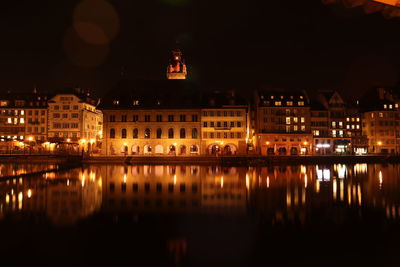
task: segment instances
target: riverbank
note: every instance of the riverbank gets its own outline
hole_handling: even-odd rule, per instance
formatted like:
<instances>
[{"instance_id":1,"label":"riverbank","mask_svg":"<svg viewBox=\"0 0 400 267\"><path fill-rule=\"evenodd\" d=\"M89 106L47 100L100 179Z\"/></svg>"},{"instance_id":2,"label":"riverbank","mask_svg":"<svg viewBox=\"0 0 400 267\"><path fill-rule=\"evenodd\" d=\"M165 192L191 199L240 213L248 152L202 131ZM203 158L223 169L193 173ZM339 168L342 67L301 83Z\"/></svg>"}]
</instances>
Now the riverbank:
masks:
<instances>
[{"instance_id":1,"label":"riverbank","mask_svg":"<svg viewBox=\"0 0 400 267\"><path fill-rule=\"evenodd\" d=\"M109 157L98 156L92 157L86 157L67 155L0 155L0 163L38 163L61 164L81 163L88 164L137 164L160 165L178 164L211 165L225 165L248 166L278 165L285 164L293 165L298 164L328 164L341 163L345 164L366 163L400 163L400 156L377 155L359 156L269 156L225 156L221 157L211 156L192 156L188 157L172 156L133 156L123 157L119 156Z\"/></svg>"},{"instance_id":2,"label":"riverbank","mask_svg":"<svg viewBox=\"0 0 400 267\"><path fill-rule=\"evenodd\" d=\"M323 164L342 163L346 164L365 163L396 163L400 162L400 156L385 156L381 155L377 156L372 156L271 156L267 157L263 156L226 156L222 157L208 156L176 157L172 156L142 156L120 157L92 157L83 159L83 163L88 164L108 164L112 163L121 164L144 164L155 165L184 164L207 165L225 165L248 166L278 165L285 164L289 164L293 165L298 164Z\"/></svg>"}]
</instances>

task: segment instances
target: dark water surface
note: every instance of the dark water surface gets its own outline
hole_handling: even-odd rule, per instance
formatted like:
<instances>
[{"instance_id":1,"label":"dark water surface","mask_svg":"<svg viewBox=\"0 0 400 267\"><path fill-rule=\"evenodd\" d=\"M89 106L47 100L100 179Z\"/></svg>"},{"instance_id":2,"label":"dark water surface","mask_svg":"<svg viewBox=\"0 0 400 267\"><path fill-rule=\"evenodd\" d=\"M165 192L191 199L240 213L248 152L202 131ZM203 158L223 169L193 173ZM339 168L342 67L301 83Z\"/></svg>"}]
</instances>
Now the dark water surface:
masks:
<instances>
[{"instance_id":1,"label":"dark water surface","mask_svg":"<svg viewBox=\"0 0 400 267\"><path fill-rule=\"evenodd\" d=\"M60 173L0 182L0 260L5 266L9 261L14 266L234 266L400 266L399 252L400 248L400 165L361 164L351 165L336 164L324 166L285 166L267 167L157 166L95 165ZM2 165L2 169L13 170L15 166ZM31 165L19 168L35 168Z\"/></svg>"}]
</instances>

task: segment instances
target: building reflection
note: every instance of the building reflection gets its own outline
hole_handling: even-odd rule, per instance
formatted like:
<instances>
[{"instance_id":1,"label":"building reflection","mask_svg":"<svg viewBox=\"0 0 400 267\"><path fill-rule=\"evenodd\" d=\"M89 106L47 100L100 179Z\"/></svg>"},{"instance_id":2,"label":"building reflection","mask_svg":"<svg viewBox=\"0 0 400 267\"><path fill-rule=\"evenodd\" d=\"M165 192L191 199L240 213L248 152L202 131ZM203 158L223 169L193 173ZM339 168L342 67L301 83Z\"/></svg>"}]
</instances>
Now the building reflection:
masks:
<instances>
[{"instance_id":1,"label":"building reflection","mask_svg":"<svg viewBox=\"0 0 400 267\"><path fill-rule=\"evenodd\" d=\"M400 215L400 184L398 180L400 170L398 165L360 164L350 165L335 164L308 166L224 167L217 166L151 165L130 166L122 165L101 165L83 169L76 169L63 173L49 173L39 177L13 179L0 183L0 214L3 219L8 216L34 214L41 216L58 225L69 225L96 213L117 215L126 213L141 214L148 213L163 214L192 214L254 216L258 221L272 225L299 224L304 225L317 219L339 224L352 217L361 219L371 210L380 215L386 220L397 220Z\"/></svg>"},{"instance_id":2,"label":"building reflection","mask_svg":"<svg viewBox=\"0 0 400 267\"><path fill-rule=\"evenodd\" d=\"M195 212L242 213L246 210L246 190L244 179L246 172L244 168L209 166L150 166L146 165L142 166L119 166L111 165L103 167L104 178L103 193L103 210L109 212L126 212L130 211L139 212Z\"/></svg>"},{"instance_id":3,"label":"building reflection","mask_svg":"<svg viewBox=\"0 0 400 267\"><path fill-rule=\"evenodd\" d=\"M31 217L28 215L33 215L45 217L54 224L59 225L70 225L100 209L102 198L102 182L97 171L76 169L65 173L49 173L40 177L24 178L17 178L0 183L1 197L0 210L3 217L9 215L25 215L25 217Z\"/></svg>"}]
</instances>

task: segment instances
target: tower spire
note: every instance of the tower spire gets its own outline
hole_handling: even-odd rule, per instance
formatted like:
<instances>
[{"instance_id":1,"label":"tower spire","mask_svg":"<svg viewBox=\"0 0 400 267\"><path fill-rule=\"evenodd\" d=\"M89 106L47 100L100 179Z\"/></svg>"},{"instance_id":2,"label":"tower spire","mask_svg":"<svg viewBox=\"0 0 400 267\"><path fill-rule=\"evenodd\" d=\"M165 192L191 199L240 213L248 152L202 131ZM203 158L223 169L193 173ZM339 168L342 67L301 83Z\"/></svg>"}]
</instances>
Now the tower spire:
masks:
<instances>
[{"instance_id":1,"label":"tower spire","mask_svg":"<svg viewBox=\"0 0 400 267\"><path fill-rule=\"evenodd\" d=\"M172 56L169 62L169 64L167 68L167 78L170 79L186 79L187 75L187 70L185 62L182 58L182 53L180 49L175 49L173 50L172 51Z\"/></svg>"}]
</instances>

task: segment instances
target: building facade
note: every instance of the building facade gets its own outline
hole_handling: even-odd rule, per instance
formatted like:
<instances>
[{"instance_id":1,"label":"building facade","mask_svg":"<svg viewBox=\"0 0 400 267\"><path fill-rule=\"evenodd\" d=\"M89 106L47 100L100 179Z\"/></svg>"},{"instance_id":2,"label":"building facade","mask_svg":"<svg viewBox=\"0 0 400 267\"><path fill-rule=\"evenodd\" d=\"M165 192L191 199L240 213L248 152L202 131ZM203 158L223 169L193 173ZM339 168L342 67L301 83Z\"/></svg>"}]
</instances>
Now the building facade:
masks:
<instances>
[{"instance_id":1,"label":"building facade","mask_svg":"<svg viewBox=\"0 0 400 267\"><path fill-rule=\"evenodd\" d=\"M201 116L201 141L203 154L210 155L231 155L246 154L248 149L249 131L249 110L244 99L242 99L233 92L212 92L203 96L203 105Z\"/></svg>"},{"instance_id":2,"label":"building facade","mask_svg":"<svg viewBox=\"0 0 400 267\"><path fill-rule=\"evenodd\" d=\"M43 94L39 94L36 90L32 93L19 93L15 94L9 93L3 95L0 99L0 150L3 152L7 151L12 152L23 151L28 148L31 150L36 147L47 139L47 95Z\"/></svg>"},{"instance_id":3,"label":"building facade","mask_svg":"<svg viewBox=\"0 0 400 267\"><path fill-rule=\"evenodd\" d=\"M187 156L200 154L200 109L143 109L139 108L131 109L121 107L121 109L104 109L104 140L102 150L102 155L174 155Z\"/></svg>"},{"instance_id":4,"label":"building facade","mask_svg":"<svg viewBox=\"0 0 400 267\"><path fill-rule=\"evenodd\" d=\"M258 151L261 155L303 155L312 153L312 139L310 113L310 106L308 98L306 94L302 92L287 92L275 90L261 90L255 93L256 123L256 136Z\"/></svg>"},{"instance_id":5,"label":"building facade","mask_svg":"<svg viewBox=\"0 0 400 267\"><path fill-rule=\"evenodd\" d=\"M97 109L97 102L88 95L81 92L79 88L74 91L57 94L48 101L48 138L50 142L56 142L60 144L67 143L79 145L86 150L92 150L100 145L102 134L103 115L101 111Z\"/></svg>"},{"instance_id":6,"label":"building facade","mask_svg":"<svg viewBox=\"0 0 400 267\"><path fill-rule=\"evenodd\" d=\"M368 97L364 99L365 103L364 107L365 107L363 119L363 134L368 137L369 145L369 153L397 154L400 153L400 131L399 127L400 117L399 106L394 95L384 88L377 88L369 92ZM367 98L374 98L373 103Z\"/></svg>"}]
</instances>

